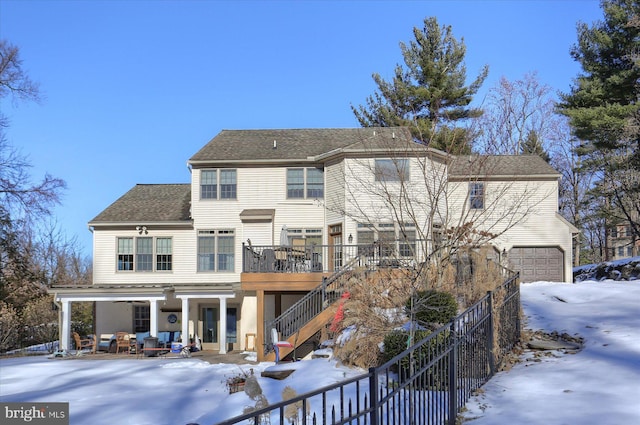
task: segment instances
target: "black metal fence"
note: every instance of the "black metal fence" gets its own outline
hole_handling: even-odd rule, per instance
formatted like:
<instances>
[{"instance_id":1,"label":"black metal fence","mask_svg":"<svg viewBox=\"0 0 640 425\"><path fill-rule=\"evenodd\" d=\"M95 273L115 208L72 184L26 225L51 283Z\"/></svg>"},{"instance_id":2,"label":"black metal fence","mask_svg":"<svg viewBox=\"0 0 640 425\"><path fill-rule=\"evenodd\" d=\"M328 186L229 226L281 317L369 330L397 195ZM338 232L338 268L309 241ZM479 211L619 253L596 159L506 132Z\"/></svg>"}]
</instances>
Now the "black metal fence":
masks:
<instances>
[{"instance_id":1,"label":"black metal fence","mask_svg":"<svg viewBox=\"0 0 640 425\"><path fill-rule=\"evenodd\" d=\"M441 424L451 425L455 424L457 414L473 393L492 377L505 356L520 339L520 296L518 280L519 276L515 274L507 279L501 286L487 295L448 324L433 332L413 346L381 366L369 369L367 373L219 423L218 425L229 425L242 423L257 424L367 424L376 425Z\"/></svg>"}]
</instances>

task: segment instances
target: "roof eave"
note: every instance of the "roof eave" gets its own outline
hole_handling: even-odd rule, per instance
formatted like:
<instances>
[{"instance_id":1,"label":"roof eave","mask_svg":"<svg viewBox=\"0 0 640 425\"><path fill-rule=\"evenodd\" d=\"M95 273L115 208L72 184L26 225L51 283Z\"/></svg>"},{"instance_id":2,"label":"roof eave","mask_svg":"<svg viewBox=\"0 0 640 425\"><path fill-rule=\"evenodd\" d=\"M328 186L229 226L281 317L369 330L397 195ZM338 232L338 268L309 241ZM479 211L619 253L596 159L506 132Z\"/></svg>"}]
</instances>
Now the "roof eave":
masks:
<instances>
[{"instance_id":1,"label":"roof eave","mask_svg":"<svg viewBox=\"0 0 640 425\"><path fill-rule=\"evenodd\" d=\"M88 226L93 228L100 227L118 227L141 226L152 226L175 227L193 227L193 220L169 221L154 221L137 220L133 221L89 221Z\"/></svg>"}]
</instances>

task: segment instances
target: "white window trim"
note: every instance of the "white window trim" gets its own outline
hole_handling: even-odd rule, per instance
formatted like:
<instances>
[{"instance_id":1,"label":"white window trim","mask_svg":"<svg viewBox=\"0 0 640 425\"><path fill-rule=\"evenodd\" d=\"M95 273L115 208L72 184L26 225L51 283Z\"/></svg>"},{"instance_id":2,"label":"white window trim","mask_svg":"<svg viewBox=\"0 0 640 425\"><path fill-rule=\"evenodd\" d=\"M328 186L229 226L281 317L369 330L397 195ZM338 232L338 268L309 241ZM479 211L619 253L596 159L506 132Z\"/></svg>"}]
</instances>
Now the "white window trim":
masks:
<instances>
[{"instance_id":1,"label":"white window trim","mask_svg":"<svg viewBox=\"0 0 640 425\"><path fill-rule=\"evenodd\" d=\"M138 237L134 236L118 236L116 239L115 268L117 273L172 273L174 264L174 253L173 236L142 236ZM152 270L138 270L137 266L138 264L137 255L137 238L146 238L152 240ZM157 239L167 239L171 240L171 250L170 254L162 254L162 255L171 255L171 270L157 270ZM120 254L119 249L119 240L123 240L126 239L132 239L132 258L133 270L120 270L118 267L119 260L118 258Z\"/></svg>"}]
</instances>

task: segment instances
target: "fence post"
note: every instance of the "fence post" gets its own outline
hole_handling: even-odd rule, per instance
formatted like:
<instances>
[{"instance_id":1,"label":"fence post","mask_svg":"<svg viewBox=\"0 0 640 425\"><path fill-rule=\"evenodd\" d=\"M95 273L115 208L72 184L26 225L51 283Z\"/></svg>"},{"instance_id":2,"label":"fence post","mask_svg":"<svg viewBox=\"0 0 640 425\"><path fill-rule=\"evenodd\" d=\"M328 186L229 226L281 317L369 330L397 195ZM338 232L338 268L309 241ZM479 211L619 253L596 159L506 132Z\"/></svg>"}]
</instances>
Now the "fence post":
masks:
<instances>
[{"instance_id":1,"label":"fence post","mask_svg":"<svg viewBox=\"0 0 640 425\"><path fill-rule=\"evenodd\" d=\"M376 369L372 366L369 370L369 382L370 404L370 425L378 425L379 421L378 414L378 382Z\"/></svg>"},{"instance_id":2,"label":"fence post","mask_svg":"<svg viewBox=\"0 0 640 425\"><path fill-rule=\"evenodd\" d=\"M488 290L487 295L487 299L489 314L489 326L487 340L488 360L489 364L490 376L494 376L495 372L494 339L495 325L493 303L493 292Z\"/></svg>"},{"instance_id":3,"label":"fence post","mask_svg":"<svg viewBox=\"0 0 640 425\"><path fill-rule=\"evenodd\" d=\"M455 425L457 417L457 375L458 353L458 345L459 347L457 332L455 324L457 323L455 318L451 325L450 330L452 337L451 351L449 355L448 380L449 400L448 425Z\"/></svg>"},{"instance_id":4,"label":"fence post","mask_svg":"<svg viewBox=\"0 0 640 425\"><path fill-rule=\"evenodd\" d=\"M517 309L515 314L516 318L516 329L517 341L521 341L521 326L522 326L521 322L520 313L521 299L520 294L521 294L520 290L520 286L518 281L519 279L519 272L517 272L514 278L513 282L516 288L517 293L516 298L517 302L515 303L517 307L515 308Z\"/></svg>"}]
</instances>

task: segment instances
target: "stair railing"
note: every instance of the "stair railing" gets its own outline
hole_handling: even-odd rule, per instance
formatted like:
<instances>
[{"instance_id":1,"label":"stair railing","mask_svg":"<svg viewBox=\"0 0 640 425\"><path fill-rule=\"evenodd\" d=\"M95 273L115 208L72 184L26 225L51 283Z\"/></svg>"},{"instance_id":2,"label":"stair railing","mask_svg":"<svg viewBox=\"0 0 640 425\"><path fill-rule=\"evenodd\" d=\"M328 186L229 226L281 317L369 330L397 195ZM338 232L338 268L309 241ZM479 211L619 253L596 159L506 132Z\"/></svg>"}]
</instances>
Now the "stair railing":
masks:
<instances>
[{"instance_id":1,"label":"stair railing","mask_svg":"<svg viewBox=\"0 0 640 425\"><path fill-rule=\"evenodd\" d=\"M352 270L354 265L358 264L360 260L360 255L352 259L343 267L328 277L323 277L322 283L317 287L305 295L275 319L269 321L265 321L264 333L265 337L265 355L273 350L273 344L277 341L271 341L271 329L275 328L280 336L281 340L285 340L298 332L305 325L318 315L342 296L345 286L343 275Z\"/></svg>"}]
</instances>

